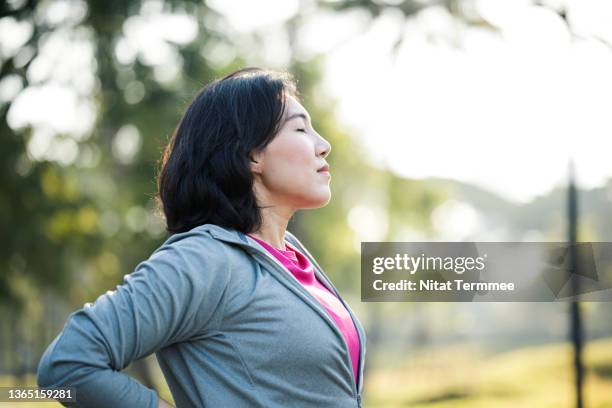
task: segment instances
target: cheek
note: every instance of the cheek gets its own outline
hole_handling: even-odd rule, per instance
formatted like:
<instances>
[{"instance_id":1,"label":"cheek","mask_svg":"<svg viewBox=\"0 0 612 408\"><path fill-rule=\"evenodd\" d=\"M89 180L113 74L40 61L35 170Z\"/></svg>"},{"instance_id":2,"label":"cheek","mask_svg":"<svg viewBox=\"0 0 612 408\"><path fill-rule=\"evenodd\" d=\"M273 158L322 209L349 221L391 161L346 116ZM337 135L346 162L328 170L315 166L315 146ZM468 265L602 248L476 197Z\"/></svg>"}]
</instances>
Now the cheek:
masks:
<instances>
[{"instance_id":1,"label":"cheek","mask_svg":"<svg viewBox=\"0 0 612 408\"><path fill-rule=\"evenodd\" d=\"M291 138L288 137L275 140L276 143L270 145L268 161L271 166L277 169L282 168L289 168L296 172L302 169L312 169L314 158L314 147L308 141L298 137Z\"/></svg>"},{"instance_id":2,"label":"cheek","mask_svg":"<svg viewBox=\"0 0 612 408\"><path fill-rule=\"evenodd\" d=\"M316 173L316 160L314 147L308 139L300 137L300 135L291 134L290 137L282 138L280 137L271 143L266 151L265 164L265 168L263 176L263 180L268 189L276 194L296 197L304 195L311 195L313 188L318 189L318 181L317 177L322 177Z\"/></svg>"}]
</instances>

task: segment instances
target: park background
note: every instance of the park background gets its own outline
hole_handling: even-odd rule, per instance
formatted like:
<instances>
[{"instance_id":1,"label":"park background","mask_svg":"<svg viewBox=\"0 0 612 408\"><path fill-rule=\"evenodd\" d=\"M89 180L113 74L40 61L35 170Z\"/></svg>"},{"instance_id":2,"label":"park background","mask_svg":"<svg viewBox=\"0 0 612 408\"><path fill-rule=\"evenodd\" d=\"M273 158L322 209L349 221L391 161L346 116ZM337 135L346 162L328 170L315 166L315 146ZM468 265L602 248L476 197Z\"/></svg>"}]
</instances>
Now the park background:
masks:
<instances>
[{"instance_id":1,"label":"park background","mask_svg":"<svg viewBox=\"0 0 612 408\"><path fill-rule=\"evenodd\" d=\"M7 0L0 5L0 232L0 386L35 385L35 371L42 352L58 333L69 314L115 286L167 238L161 218L154 212L155 177L161 152L181 114L198 89L215 78L247 65L293 72L315 128L331 142L332 200L326 208L298 213L288 226L312 251L365 325L368 336L364 407L575 407L568 303L360 303L359 252L361 241L565 241L567 234L567 185L569 160L575 164L579 209L578 237L582 241L612 241L612 115L612 4L605 0L346 0L186 1L164 0ZM612 306L602 303L581 303L584 330L584 407L612 407ZM171 396L153 355L128 366L128 372L170 401Z\"/></svg>"}]
</instances>

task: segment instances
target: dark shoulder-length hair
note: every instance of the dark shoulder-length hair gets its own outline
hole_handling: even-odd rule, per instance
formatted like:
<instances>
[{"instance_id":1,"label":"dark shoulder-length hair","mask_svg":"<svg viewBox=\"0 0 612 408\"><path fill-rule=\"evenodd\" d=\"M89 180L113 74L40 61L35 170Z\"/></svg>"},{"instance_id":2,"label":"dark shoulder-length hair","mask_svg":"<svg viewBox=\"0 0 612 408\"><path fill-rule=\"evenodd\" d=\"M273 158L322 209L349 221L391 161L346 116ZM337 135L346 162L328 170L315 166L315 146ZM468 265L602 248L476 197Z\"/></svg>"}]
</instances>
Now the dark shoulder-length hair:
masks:
<instances>
[{"instance_id":1,"label":"dark shoulder-length hair","mask_svg":"<svg viewBox=\"0 0 612 408\"><path fill-rule=\"evenodd\" d=\"M253 175L250 169L250 153L264 149L282 127L287 95L298 96L294 80L290 74L256 68L244 68L212 82L201 89L186 110L163 153L157 179L158 193L156 198L165 215L167 231L173 234L187 231L199 225L210 223L224 227L236 229L245 233L256 231L262 224L261 214L253 190Z\"/></svg>"}]
</instances>

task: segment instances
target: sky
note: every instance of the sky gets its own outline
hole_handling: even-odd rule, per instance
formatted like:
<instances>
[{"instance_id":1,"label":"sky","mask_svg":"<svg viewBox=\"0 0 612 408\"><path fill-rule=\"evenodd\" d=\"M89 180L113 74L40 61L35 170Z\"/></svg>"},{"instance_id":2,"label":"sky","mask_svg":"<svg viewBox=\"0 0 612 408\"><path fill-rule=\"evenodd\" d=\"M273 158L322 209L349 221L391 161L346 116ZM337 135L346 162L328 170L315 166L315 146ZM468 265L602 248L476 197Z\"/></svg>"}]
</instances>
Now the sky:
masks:
<instances>
[{"instance_id":1,"label":"sky","mask_svg":"<svg viewBox=\"0 0 612 408\"><path fill-rule=\"evenodd\" d=\"M578 182L583 189L601 186L612 173L612 115L607 114L612 102L612 48L596 38L612 41L612 2L605 0L546 0L551 7L567 5L572 33L553 9L534 6L530 0L466 0L466 12L478 14L499 30L469 27L453 18L442 7L430 7L406 21L390 10L371 22L365 12L353 11L333 14L317 10L309 0L264 0L256 3L238 0L209 0L206 4L224 14L230 23L228 29L244 49L232 50L222 46L204 51L221 66L238 51L257 64L283 68L291 57L282 25L300 9L302 25L298 30L297 57L325 56L323 79L318 89L337 100L339 124L366 147L364 159L409 178L445 177L473 183L497 193L510 201L525 202L567 181L568 160L574 160ZM78 140L86 136L95 119L95 103L86 97L97 84L91 73L93 49L88 44L88 33L78 29L58 30L28 74L31 81L46 85L33 87L17 97L7 118L16 129L33 123L37 127L28 149L34 158L53 158L67 165L75 160ZM124 27L125 38L116 47L117 58L125 63L137 58L152 66L159 81L172 81L181 72L181 59L170 44L188 43L195 37L198 28L189 15L160 16L161 2L146 1L140 16L129 18ZM79 0L52 1L42 16L50 22L77 19L84 13ZM2 53L16 52L21 38L28 38L28 28L6 20L0 27ZM117 156L127 161L140 144L138 132L123 129L116 143ZM0 84L0 100L20 91L20 82L15 77ZM131 80L126 88L130 103L138 103L143 94L142 84ZM253 29L266 39L264 49L253 47L250 40ZM53 131L74 131L75 139L53 140ZM404 40L394 57L391 52L392 45L400 37Z\"/></svg>"}]
</instances>

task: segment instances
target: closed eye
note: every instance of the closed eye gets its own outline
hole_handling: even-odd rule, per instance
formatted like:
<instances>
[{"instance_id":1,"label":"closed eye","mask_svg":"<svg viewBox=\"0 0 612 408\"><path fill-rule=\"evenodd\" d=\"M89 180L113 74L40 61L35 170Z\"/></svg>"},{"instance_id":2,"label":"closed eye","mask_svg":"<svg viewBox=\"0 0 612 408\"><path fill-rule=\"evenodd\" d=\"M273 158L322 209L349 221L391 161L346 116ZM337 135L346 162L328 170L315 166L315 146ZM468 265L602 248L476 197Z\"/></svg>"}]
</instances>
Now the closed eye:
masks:
<instances>
[{"instance_id":1,"label":"closed eye","mask_svg":"<svg viewBox=\"0 0 612 408\"><path fill-rule=\"evenodd\" d=\"M300 132L305 132L305 129L295 129Z\"/></svg>"}]
</instances>

